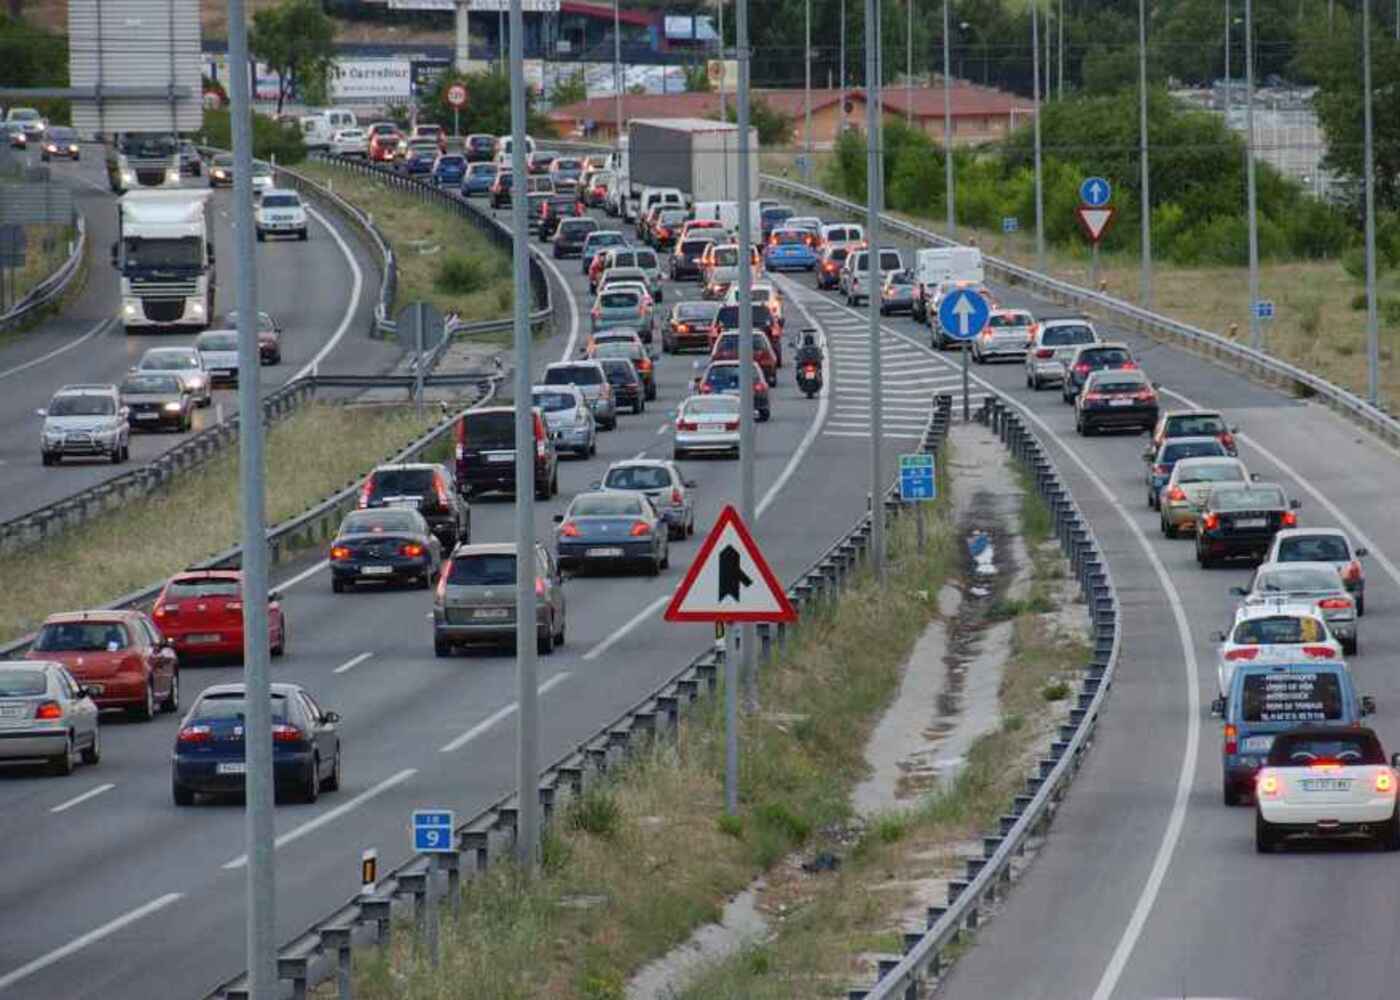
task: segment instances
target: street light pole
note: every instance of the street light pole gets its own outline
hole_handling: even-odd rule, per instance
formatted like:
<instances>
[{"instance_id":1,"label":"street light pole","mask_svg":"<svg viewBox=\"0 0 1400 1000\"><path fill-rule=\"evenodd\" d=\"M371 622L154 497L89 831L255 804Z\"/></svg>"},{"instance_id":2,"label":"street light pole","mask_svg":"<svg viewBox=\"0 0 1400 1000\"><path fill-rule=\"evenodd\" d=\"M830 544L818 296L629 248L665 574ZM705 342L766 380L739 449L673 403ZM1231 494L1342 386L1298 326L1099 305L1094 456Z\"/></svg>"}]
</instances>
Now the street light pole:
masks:
<instances>
[{"instance_id":1,"label":"street light pole","mask_svg":"<svg viewBox=\"0 0 1400 1000\"><path fill-rule=\"evenodd\" d=\"M738 200L739 204L739 285L738 289L740 414L740 509L744 523L756 530L754 412L754 380L752 296L753 199L749 134L750 122L750 63L748 17L748 0L736 0L736 41L738 72L736 101L739 154ZM738 667L746 684L754 684L755 630L753 624L744 624L740 632L742 665L736 664L734 656L726 656L726 806L732 816L737 810L738 757L737 730Z\"/></svg>"},{"instance_id":2,"label":"street light pole","mask_svg":"<svg viewBox=\"0 0 1400 1000\"><path fill-rule=\"evenodd\" d=\"M950 27L949 0L943 0L943 101L944 105L943 146L945 157L945 178L946 228L950 238L956 238L955 185L955 175L952 142L952 108L950 66L951 62L950 47Z\"/></svg>"},{"instance_id":3,"label":"street light pole","mask_svg":"<svg viewBox=\"0 0 1400 1000\"><path fill-rule=\"evenodd\" d=\"M906 26L906 125L912 126L913 119L912 98L912 41L914 0L906 0L907 21Z\"/></svg>"},{"instance_id":4,"label":"street light pole","mask_svg":"<svg viewBox=\"0 0 1400 1000\"><path fill-rule=\"evenodd\" d=\"M1037 270L1043 272L1045 268L1045 252L1041 128L1040 116L1041 110L1038 23L1036 0L1030 0L1032 34L1034 131L1034 185L1035 197Z\"/></svg>"},{"instance_id":5,"label":"street light pole","mask_svg":"<svg viewBox=\"0 0 1400 1000\"><path fill-rule=\"evenodd\" d=\"M623 77L622 73L619 0L614 0L613 7L614 42L615 120L615 140L614 144L618 159L617 170L621 171L621 144L624 126L623 115ZM625 196L626 190L627 184L619 188ZM626 214L624 210L623 214L624 220Z\"/></svg>"},{"instance_id":6,"label":"street light pole","mask_svg":"<svg viewBox=\"0 0 1400 1000\"><path fill-rule=\"evenodd\" d=\"M839 87L841 94L841 133L845 132L848 125L846 107L846 63L847 59L846 50L846 0L841 0L840 7L840 53Z\"/></svg>"},{"instance_id":7,"label":"street light pole","mask_svg":"<svg viewBox=\"0 0 1400 1000\"><path fill-rule=\"evenodd\" d=\"M866 36L865 40L867 121L867 220L869 347L871 401L870 508L872 527L871 560L877 579L883 580L885 544L882 460L882 426L881 317L879 309L882 291L880 283L881 222L880 218L882 179L880 148L882 141L881 83L878 69L879 25L879 0L865 0Z\"/></svg>"},{"instance_id":8,"label":"street light pole","mask_svg":"<svg viewBox=\"0 0 1400 1000\"><path fill-rule=\"evenodd\" d=\"M1373 122L1372 67L1370 32L1370 0L1362 0L1364 139L1365 256L1367 311L1368 397L1372 405L1379 405L1378 364L1378 330L1376 272Z\"/></svg>"},{"instance_id":9,"label":"street light pole","mask_svg":"<svg viewBox=\"0 0 1400 1000\"><path fill-rule=\"evenodd\" d=\"M1259 293L1257 207L1255 174L1254 83L1252 24L1252 0L1245 0L1246 122L1246 164L1249 279L1249 297L1251 346L1258 351L1262 346L1262 331L1261 320L1257 313Z\"/></svg>"},{"instance_id":10,"label":"street light pole","mask_svg":"<svg viewBox=\"0 0 1400 1000\"><path fill-rule=\"evenodd\" d=\"M723 16L724 0L717 0L718 16L718 22L720 73L719 99L720 103L720 121L727 121L727 114L725 85L727 81L724 42L724 20Z\"/></svg>"},{"instance_id":11,"label":"street light pole","mask_svg":"<svg viewBox=\"0 0 1400 1000\"><path fill-rule=\"evenodd\" d=\"M1224 0L1225 20L1224 43L1224 74L1225 80L1224 103L1224 119L1228 130L1229 126L1231 98L1231 18L1230 0Z\"/></svg>"},{"instance_id":12,"label":"street light pole","mask_svg":"<svg viewBox=\"0 0 1400 1000\"><path fill-rule=\"evenodd\" d=\"M1065 21L1064 6L1064 0L1059 0L1059 11L1057 25L1058 70L1057 81L1057 95L1059 100L1064 100L1064 25Z\"/></svg>"},{"instance_id":13,"label":"street light pole","mask_svg":"<svg viewBox=\"0 0 1400 1000\"><path fill-rule=\"evenodd\" d=\"M1146 35L1146 0L1139 0L1139 122L1140 128L1139 145L1141 174L1140 179L1141 194L1140 201L1141 228L1140 303L1144 308L1151 309L1152 299L1151 211L1149 163L1148 110Z\"/></svg>"},{"instance_id":14,"label":"street light pole","mask_svg":"<svg viewBox=\"0 0 1400 1000\"><path fill-rule=\"evenodd\" d=\"M811 0L807 0L805 7L805 43L804 66L804 132L805 160L804 179L810 184L813 167L811 85L812 56L811 43Z\"/></svg>"}]
</instances>

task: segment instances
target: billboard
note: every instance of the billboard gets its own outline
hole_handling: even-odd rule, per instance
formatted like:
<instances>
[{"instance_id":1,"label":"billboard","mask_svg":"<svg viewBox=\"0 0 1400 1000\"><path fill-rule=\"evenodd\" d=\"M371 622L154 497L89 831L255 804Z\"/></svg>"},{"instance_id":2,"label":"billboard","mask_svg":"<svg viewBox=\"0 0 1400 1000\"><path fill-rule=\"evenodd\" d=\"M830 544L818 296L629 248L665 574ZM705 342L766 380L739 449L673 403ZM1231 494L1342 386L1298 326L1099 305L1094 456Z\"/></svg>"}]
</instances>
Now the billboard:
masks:
<instances>
[{"instance_id":1,"label":"billboard","mask_svg":"<svg viewBox=\"0 0 1400 1000\"><path fill-rule=\"evenodd\" d=\"M91 88L105 92L103 98L75 98L72 103L72 123L82 134L144 131L193 132L202 126L201 39L199 0L126 0L118 4L99 0L68 0L69 66L71 86L78 89ZM146 91L143 95L123 96L122 89ZM168 96L172 87L179 96Z\"/></svg>"},{"instance_id":2,"label":"billboard","mask_svg":"<svg viewBox=\"0 0 1400 1000\"><path fill-rule=\"evenodd\" d=\"M339 58L334 62L330 73L329 90L332 101L408 101L412 93L412 62L407 59L389 59Z\"/></svg>"}]
</instances>

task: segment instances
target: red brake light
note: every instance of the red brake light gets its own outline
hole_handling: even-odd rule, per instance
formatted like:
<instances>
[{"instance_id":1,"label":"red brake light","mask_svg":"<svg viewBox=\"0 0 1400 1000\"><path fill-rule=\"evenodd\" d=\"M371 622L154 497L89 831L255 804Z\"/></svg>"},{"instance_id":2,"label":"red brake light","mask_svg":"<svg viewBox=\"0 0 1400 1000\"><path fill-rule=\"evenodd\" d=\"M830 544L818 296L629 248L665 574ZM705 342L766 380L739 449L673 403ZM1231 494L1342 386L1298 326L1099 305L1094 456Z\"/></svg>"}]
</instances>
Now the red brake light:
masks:
<instances>
[{"instance_id":1,"label":"red brake light","mask_svg":"<svg viewBox=\"0 0 1400 1000\"><path fill-rule=\"evenodd\" d=\"M1302 647L1303 655L1314 658L1330 658L1335 654L1329 646L1315 645L1306 645Z\"/></svg>"},{"instance_id":2,"label":"red brake light","mask_svg":"<svg viewBox=\"0 0 1400 1000\"><path fill-rule=\"evenodd\" d=\"M1151 388L1140 391L1133 396L1136 401L1149 402L1156 400L1156 394Z\"/></svg>"},{"instance_id":3,"label":"red brake light","mask_svg":"<svg viewBox=\"0 0 1400 1000\"><path fill-rule=\"evenodd\" d=\"M241 612L242 606L243 606L241 601L230 601L225 604L225 610L232 612Z\"/></svg>"},{"instance_id":4,"label":"red brake light","mask_svg":"<svg viewBox=\"0 0 1400 1000\"><path fill-rule=\"evenodd\" d=\"M1233 650L1226 653L1225 658L1228 661L1253 661L1258 655L1259 651L1257 647L1246 647Z\"/></svg>"},{"instance_id":5,"label":"red brake light","mask_svg":"<svg viewBox=\"0 0 1400 1000\"><path fill-rule=\"evenodd\" d=\"M1037 349L1036 354L1037 358L1045 359L1053 357L1055 351L1051 348L1045 348L1044 347Z\"/></svg>"},{"instance_id":6,"label":"red brake light","mask_svg":"<svg viewBox=\"0 0 1400 1000\"><path fill-rule=\"evenodd\" d=\"M1224 750L1225 754L1236 754L1238 751L1238 738L1237 727L1231 723L1224 726Z\"/></svg>"},{"instance_id":7,"label":"red brake light","mask_svg":"<svg viewBox=\"0 0 1400 1000\"><path fill-rule=\"evenodd\" d=\"M1154 467L1154 473L1160 475L1169 475L1171 471L1171 466L1164 464L1156 464Z\"/></svg>"},{"instance_id":8,"label":"red brake light","mask_svg":"<svg viewBox=\"0 0 1400 1000\"><path fill-rule=\"evenodd\" d=\"M1381 771L1376 774L1374 786L1377 792L1393 792L1395 789L1395 779L1393 774L1389 771Z\"/></svg>"},{"instance_id":9,"label":"red brake light","mask_svg":"<svg viewBox=\"0 0 1400 1000\"><path fill-rule=\"evenodd\" d=\"M1185 491L1179 486L1174 486L1168 493L1168 499L1175 502L1185 501L1187 498Z\"/></svg>"},{"instance_id":10,"label":"red brake light","mask_svg":"<svg viewBox=\"0 0 1400 1000\"><path fill-rule=\"evenodd\" d=\"M363 509L368 506L373 487L373 478L366 480L362 487L358 502L358 506Z\"/></svg>"},{"instance_id":11,"label":"red brake light","mask_svg":"<svg viewBox=\"0 0 1400 1000\"><path fill-rule=\"evenodd\" d=\"M726 430L730 431L739 430L739 420L734 421L726 422L725 426Z\"/></svg>"},{"instance_id":12,"label":"red brake light","mask_svg":"<svg viewBox=\"0 0 1400 1000\"><path fill-rule=\"evenodd\" d=\"M177 742L185 744L202 743L210 742L212 738L212 729L206 725L191 725L181 729L177 735Z\"/></svg>"},{"instance_id":13,"label":"red brake light","mask_svg":"<svg viewBox=\"0 0 1400 1000\"><path fill-rule=\"evenodd\" d=\"M1231 449L1236 445L1232 434L1228 432L1223 432L1217 436L1221 442L1227 449Z\"/></svg>"},{"instance_id":14,"label":"red brake light","mask_svg":"<svg viewBox=\"0 0 1400 1000\"><path fill-rule=\"evenodd\" d=\"M1105 395L1095 392L1086 392L1081 395L1084 402L1097 401L1101 401L1107 398Z\"/></svg>"},{"instance_id":15,"label":"red brake light","mask_svg":"<svg viewBox=\"0 0 1400 1000\"><path fill-rule=\"evenodd\" d=\"M407 543L400 546L398 551L401 556L416 558L422 556L425 550L422 545L415 543Z\"/></svg>"},{"instance_id":16,"label":"red brake light","mask_svg":"<svg viewBox=\"0 0 1400 1000\"><path fill-rule=\"evenodd\" d=\"M1087 374L1090 370L1089 364L1085 362L1074 365L1074 370L1081 374Z\"/></svg>"},{"instance_id":17,"label":"red brake light","mask_svg":"<svg viewBox=\"0 0 1400 1000\"><path fill-rule=\"evenodd\" d=\"M677 421L677 429L683 431L696 431L699 425L695 422L682 419Z\"/></svg>"},{"instance_id":18,"label":"red brake light","mask_svg":"<svg viewBox=\"0 0 1400 1000\"><path fill-rule=\"evenodd\" d=\"M543 578L537 577L535 583L535 591L537 596L544 596L545 590L545 583Z\"/></svg>"},{"instance_id":19,"label":"red brake light","mask_svg":"<svg viewBox=\"0 0 1400 1000\"><path fill-rule=\"evenodd\" d=\"M1216 530L1219 526L1219 517L1217 513L1207 513L1204 519L1204 528L1207 530Z\"/></svg>"},{"instance_id":20,"label":"red brake light","mask_svg":"<svg viewBox=\"0 0 1400 1000\"><path fill-rule=\"evenodd\" d=\"M1138 366L1135 362L1130 361L1126 361L1119 366L1121 370L1136 370Z\"/></svg>"},{"instance_id":21,"label":"red brake light","mask_svg":"<svg viewBox=\"0 0 1400 1000\"><path fill-rule=\"evenodd\" d=\"M1328 598L1319 602L1318 606L1323 609L1334 610L1344 609L1352 607L1352 601L1345 598Z\"/></svg>"},{"instance_id":22,"label":"red brake light","mask_svg":"<svg viewBox=\"0 0 1400 1000\"><path fill-rule=\"evenodd\" d=\"M300 742L304 737L303 731L293 725L283 723L272 725L272 737L274 742L289 743Z\"/></svg>"},{"instance_id":23,"label":"red brake light","mask_svg":"<svg viewBox=\"0 0 1400 1000\"><path fill-rule=\"evenodd\" d=\"M330 559L334 561L340 561L350 558L351 553L349 548L344 546L333 546L330 551Z\"/></svg>"},{"instance_id":24,"label":"red brake light","mask_svg":"<svg viewBox=\"0 0 1400 1000\"><path fill-rule=\"evenodd\" d=\"M565 537L578 537L580 533L578 528L573 522L567 521L561 525L560 534Z\"/></svg>"},{"instance_id":25,"label":"red brake light","mask_svg":"<svg viewBox=\"0 0 1400 1000\"><path fill-rule=\"evenodd\" d=\"M816 365L811 364L804 366L804 374L809 377L815 376L817 369Z\"/></svg>"},{"instance_id":26,"label":"red brake light","mask_svg":"<svg viewBox=\"0 0 1400 1000\"><path fill-rule=\"evenodd\" d=\"M434 480L434 484L439 504L445 507L450 506L450 498L447 491L445 483L441 475L435 475Z\"/></svg>"},{"instance_id":27,"label":"red brake light","mask_svg":"<svg viewBox=\"0 0 1400 1000\"><path fill-rule=\"evenodd\" d=\"M1280 785L1277 776L1273 774L1263 774L1258 781L1256 790L1259 797L1264 798L1275 798L1279 795L1280 789Z\"/></svg>"},{"instance_id":28,"label":"red brake light","mask_svg":"<svg viewBox=\"0 0 1400 1000\"><path fill-rule=\"evenodd\" d=\"M35 712L35 718L44 720L61 719L63 714L62 709L58 702L54 701L45 701L38 705Z\"/></svg>"},{"instance_id":29,"label":"red brake light","mask_svg":"<svg viewBox=\"0 0 1400 1000\"><path fill-rule=\"evenodd\" d=\"M1285 527L1293 527L1297 525L1297 515L1293 510L1283 511L1282 518L1282 525Z\"/></svg>"}]
</instances>

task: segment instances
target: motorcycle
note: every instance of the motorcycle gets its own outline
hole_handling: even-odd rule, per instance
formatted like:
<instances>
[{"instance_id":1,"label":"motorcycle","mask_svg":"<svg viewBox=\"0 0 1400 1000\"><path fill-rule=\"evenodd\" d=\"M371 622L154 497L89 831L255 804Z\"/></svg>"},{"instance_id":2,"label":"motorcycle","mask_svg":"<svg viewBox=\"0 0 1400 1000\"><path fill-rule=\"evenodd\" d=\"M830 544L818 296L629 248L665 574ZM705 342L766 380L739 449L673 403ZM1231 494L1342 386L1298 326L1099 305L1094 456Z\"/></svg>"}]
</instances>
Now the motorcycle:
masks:
<instances>
[{"instance_id":1,"label":"motorcycle","mask_svg":"<svg viewBox=\"0 0 1400 1000\"><path fill-rule=\"evenodd\" d=\"M797 387L810 399L820 392L822 388L822 370L820 365L812 361L800 363L796 373Z\"/></svg>"}]
</instances>

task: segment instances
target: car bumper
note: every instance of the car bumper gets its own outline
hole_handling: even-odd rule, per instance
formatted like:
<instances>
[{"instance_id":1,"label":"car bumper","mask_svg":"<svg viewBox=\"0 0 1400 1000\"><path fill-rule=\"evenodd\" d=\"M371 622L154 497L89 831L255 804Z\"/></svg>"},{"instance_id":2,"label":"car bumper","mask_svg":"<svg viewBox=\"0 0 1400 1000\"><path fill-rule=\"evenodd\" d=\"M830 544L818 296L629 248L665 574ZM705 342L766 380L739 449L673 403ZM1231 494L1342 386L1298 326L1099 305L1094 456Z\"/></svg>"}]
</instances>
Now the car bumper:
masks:
<instances>
[{"instance_id":1,"label":"car bumper","mask_svg":"<svg viewBox=\"0 0 1400 1000\"><path fill-rule=\"evenodd\" d=\"M219 774L219 764L246 763L240 759L230 758L219 760L191 759L176 754L173 761L172 777L178 784L191 791L215 794L244 791L246 774ZM274 782L280 789L300 786L304 781L311 765L311 750L298 753L279 753L273 758Z\"/></svg>"},{"instance_id":2,"label":"car bumper","mask_svg":"<svg viewBox=\"0 0 1400 1000\"><path fill-rule=\"evenodd\" d=\"M587 427L566 427L551 430L556 449L566 450L579 454L586 454L589 449L592 439L591 429Z\"/></svg>"},{"instance_id":3,"label":"car bumper","mask_svg":"<svg viewBox=\"0 0 1400 1000\"><path fill-rule=\"evenodd\" d=\"M711 347L708 333L704 331L698 332L693 331L682 333L672 331L669 336L673 350L679 351L686 350L693 350L708 351Z\"/></svg>"},{"instance_id":4,"label":"car bumper","mask_svg":"<svg viewBox=\"0 0 1400 1000\"><path fill-rule=\"evenodd\" d=\"M186 416L186 409L173 412L165 411L139 411L131 413L130 424L132 431L151 430L182 427Z\"/></svg>"},{"instance_id":5,"label":"car bumper","mask_svg":"<svg viewBox=\"0 0 1400 1000\"><path fill-rule=\"evenodd\" d=\"M606 422L615 419L616 415L616 403L611 399L606 400L596 399L589 402L589 405L596 419Z\"/></svg>"},{"instance_id":6,"label":"car bumper","mask_svg":"<svg viewBox=\"0 0 1400 1000\"><path fill-rule=\"evenodd\" d=\"M509 619L491 619L469 622L448 622L439 610L434 611L433 638L456 644L493 644L514 642L517 634L517 624L513 613ZM537 631L542 638L545 634L548 626L547 610L540 604L537 611Z\"/></svg>"},{"instance_id":7,"label":"car bumper","mask_svg":"<svg viewBox=\"0 0 1400 1000\"><path fill-rule=\"evenodd\" d=\"M431 557L426 553L421 557L398 557L379 559L356 559L337 561L331 565L332 577L341 582L372 582L378 580L394 580L415 579L431 570L432 564Z\"/></svg>"},{"instance_id":8,"label":"car bumper","mask_svg":"<svg viewBox=\"0 0 1400 1000\"><path fill-rule=\"evenodd\" d=\"M977 342L977 349L982 357L1024 357L1027 350L1027 344L1024 338L994 338L988 340L984 339Z\"/></svg>"},{"instance_id":9,"label":"car bumper","mask_svg":"<svg viewBox=\"0 0 1400 1000\"><path fill-rule=\"evenodd\" d=\"M140 675L128 677L106 677L99 679L88 679L78 672L74 671L75 678L88 689L96 706L101 709L137 707L145 704L147 695L147 682L145 677Z\"/></svg>"},{"instance_id":10,"label":"car bumper","mask_svg":"<svg viewBox=\"0 0 1400 1000\"><path fill-rule=\"evenodd\" d=\"M1277 832L1285 834L1304 834L1314 836L1332 836L1373 832L1359 829L1363 826L1376 827L1386 822L1394 814L1396 803L1394 796L1374 796L1361 803L1312 804L1260 799L1258 804L1260 813L1267 822L1281 828Z\"/></svg>"},{"instance_id":11,"label":"car bumper","mask_svg":"<svg viewBox=\"0 0 1400 1000\"><path fill-rule=\"evenodd\" d=\"M1273 532L1263 533L1235 534L1225 536L1204 532L1200 536L1200 544L1202 552L1211 557L1222 558L1245 556L1260 558L1266 553L1272 541Z\"/></svg>"},{"instance_id":12,"label":"car bumper","mask_svg":"<svg viewBox=\"0 0 1400 1000\"><path fill-rule=\"evenodd\" d=\"M1158 421L1158 408L1154 406L1150 407L1136 406L1122 406L1118 407L1101 407L1081 409L1080 417L1086 427L1103 428L1136 427L1146 427L1150 429Z\"/></svg>"},{"instance_id":13,"label":"car bumper","mask_svg":"<svg viewBox=\"0 0 1400 1000\"><path fill-rule=\"evenodd\" d=\"M816 258L809 254L804 255L771 255L765 258L764 265L769 271L775 271L793 269L808 270L816 266L817 262Z\"/></svg>"},{"instance_id":14,"label":"car bumper","mask_svg":"<svg viewBox=\"0 0 1400 1000\"><path fill-rule=\"evenodd\" d=\"M0 759L14 759L46 757L64 753L67 740L67 730L63 728L44 729L29 727L31 728L0 730Z\"/></svg>"},{"instance_id":15,"label":"car bumper","mask_svg":"<svg viewBox=\"0 0 1400 1000\"><path fill-rule=\"evenodd\" d=\"M608 538L584 542L559 543L558 548L558 560L562 568L575 568L589 566L614 566L634 562L652 560L655 555L654 543L649 539L640 542L616 540Z\"/></svg>"},{"instance_id":16,"label":"car bumper","mask_svg":"<svg viewBox=\"0 0 1400 1000\"><path fill-rule=\"evenodd\" d=\"M82 457L109 456L120 449L120 439L115 437L110 439L77 440L45 441L41 446L43 451L49 455Z\"/></svg>"},{"instance_id":17,"label":"car bumper","mask_svg":"<svg viewBox=\"0 0 1400 1000\"><path fill-rule=\"evenodd\" d=\"M182 634L172 634L167 628L164 633L172 642L177 654L181 659L203 656L241 656L244 650L242 630L195 630Z\"/></svg>"},{"instance_id":18,"label":"car bumper","mask_svg":"<svg viewBox=\"0 0 1400 1000\"><path fill-rule=\"evenodd\" d=\"M688 452L738 452L740 445L740 436L737 431L733 432L703 434L698 432L679 432L675 433L673 445L676 449Z\"/></svg>"}]
</instances>

